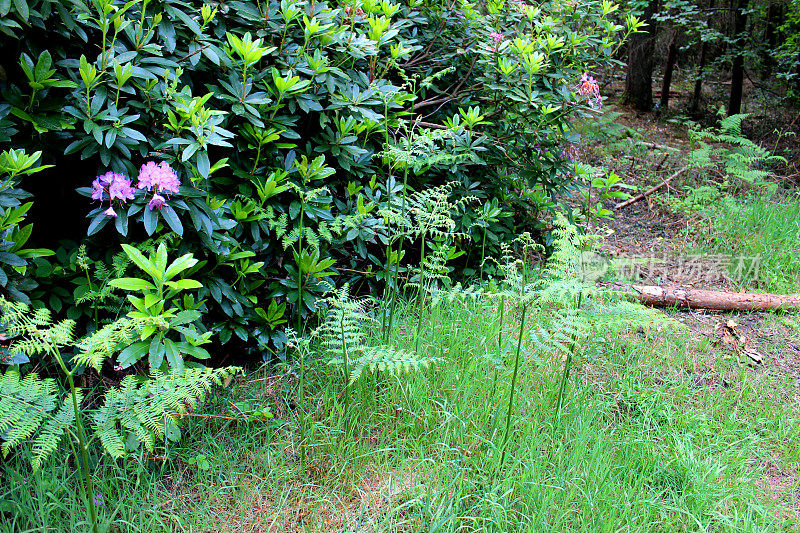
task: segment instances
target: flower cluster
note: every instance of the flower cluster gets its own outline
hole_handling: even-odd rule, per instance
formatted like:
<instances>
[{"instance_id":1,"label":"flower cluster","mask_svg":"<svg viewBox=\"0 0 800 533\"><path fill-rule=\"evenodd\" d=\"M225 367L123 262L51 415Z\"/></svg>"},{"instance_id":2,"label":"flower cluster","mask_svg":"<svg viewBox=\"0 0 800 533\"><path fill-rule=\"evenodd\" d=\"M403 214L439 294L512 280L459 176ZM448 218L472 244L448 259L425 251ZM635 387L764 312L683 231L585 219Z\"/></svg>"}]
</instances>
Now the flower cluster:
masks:
<instances>
[{"instance_id":1,"label":"flower cluster","mask_svg":"<svg viewBox=\"0 0 800 533\"><path fill-rule=\"evenodd\" d=\"M505 39L504 35L500 33L495 31L490 34L490 36L493 42L492 47L492 51L496 52L501 44Z\"/></svg>"},{"instance_id":2,"label":"flower cluster","mask_svg":"<svg viewBox=\"0 0 800 533\"><path fill-rule=\"evenodd\" d=\"M510 5L511 9L520 13L525 14L527 5L523 0L511 0Z\"/></svg>"},{"instance_id":3,"label":"flower cluster","mask_svg":"<svg viewBox=\"0 0 800 533\"><path fill-rule=\"evenodd\" d=\"M92 184L92 191L91 198L102 202L108 198L109 206L103 213L110 217L118 217L113 208L113 204L114 200L118 200L120 204L124 204L129 200L134 199L134 190L129 179L123 174L109 171L105 174L96 178Z\"/></svg>"},{"instance_id":4,"label":"flower cluster","mask_svg":"<svg viewBox=\"0 0 800 533\"><path fill-rule=\"evenodd\" d=\"M102 213L113 218L118 216L114 208L114 200L118 201L119 205L123 205L128 201L134 199L136 189L144 189L153 195L148 204L151 210L160 208L166 204L165 194L178 192L180 184L177 174L166 162L156 163L152 161L142 165L138 177L138 184L135 190L126 175L110 171L103 175L96 178L92 183L91 198L102 203L107 200L110 206Z\"/></svg>"},{"instance_id":5,"label":"flower cluster","mask_svg":"<svg viewBox=\"0 0 800 533\"><path fill-rule=\"evenodd\" d=\"M152 161L142 165L138 178L139 182L137 186L138 189L147 189L148 193L153 193L152 198L148 204L148 206L151 210L162 207L167 202L162 193L177 193L179 189L180 183L177 174L167 163L162 161L159 165Z\"/></svg>"},{"instance_id":6,"label":"flower cluster","mask_svg":"<svg viewBox=\"0 0 800 533\"><path fill-rule=\"evenodd\" d=\"M588 104L593 109L600 109L602 105L602 99L597 81L586 73L582 74L580 83L576 87L575 92L580 95L588 97Z\"/></svg>"},{"instance_id":7,"label":"flower cluster","mask_svg":"<svg viewBox=\"0 0 800 533\"><path fill-rule=\"evenodd\" d=\"M539 155L542 156L547 155L545 154L549 153L549 149L540 145L541 144L537 143L534 145L534 149L537 150Z\"/></svg>"},{"instance_id":8,"label":"flower cluster","mask_svg":"<svg viewBox=\"0 0 800 533\"><path fill-rule=\"evenodd\" d=\"M360 5L355 2L353 6L349 5L345 6L344 11L343 21L346 23L354 22L357 19L366 19L366 14Z\"/></svg>"}]
</instances>

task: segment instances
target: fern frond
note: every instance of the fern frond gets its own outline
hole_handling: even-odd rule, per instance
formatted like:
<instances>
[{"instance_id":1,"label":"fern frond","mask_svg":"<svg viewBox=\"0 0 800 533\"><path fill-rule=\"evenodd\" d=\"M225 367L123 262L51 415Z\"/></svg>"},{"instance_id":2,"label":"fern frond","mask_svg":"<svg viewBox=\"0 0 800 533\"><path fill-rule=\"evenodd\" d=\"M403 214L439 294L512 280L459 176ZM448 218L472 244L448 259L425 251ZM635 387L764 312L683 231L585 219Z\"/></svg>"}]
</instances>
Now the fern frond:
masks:
<instances>
[{"instance_id":1,"label":"fern frond","mask_svg":"<svg viewBox=\"0 0 800 533\"><path fill-rule=\"evenodd\" d=\"M462 301L468 300L473 301L478 301L489 296L495 296L487 291L484 287L475 285L464 287L458 282L447 290L435 288L431 289L432 305L434 307L445 300L451 303L457 300Z\"/></svg>"},{"instance_id":2,"label":"fern frond","mask_svg":"<svg viewBox=\"0 0 800 533\"><path fill-rule=\"evenodd\" d=\"M343 358L347 352L349 357L361 351L365 346L367 335L363 328L363 324L376 321L366 314L365 305L367 300L363 298L352 298L349 293L349 284L345 283L340 289L334 291L324 300L327 305L324 315L324 319L317 332L322 338L322 345L331 357Z\"/></svg>"},{"instance_id":3,"label":"fern frond","mask_svg":"<svg viewBox=\"0 0 800 533\"><path fill-rule=\"evenodd\" d=\"M96 332L83 339L77 344L79 351L75 358L76 364L94 368L99 371L104 360L113 356L122 347L128 345L132 341L134 332L141 331L146 325L153 325L159 327L167 326L166 321L160 317L147 317L134 319L124 318L106 325Z\"/></svg>"},{"instance_id":4,"label":"fern frond","mask_svg":"<svg viewBox=\"0 0 800 533\"><path fill-rule=\"evenodd\" d=\"M367 370L374 372L379 371L395 376L428 367L440 359L432 357L426 357L414 352L397 349L391 346L383 345L363 349L362 355L350 359L351 370L348 383L353 384ZM329 364L343 365L342 359L332 359Z\"/></svg>"},{"instance_id":5,"label":"fern frond","mask_svg":"<svg viewBox=\"0 0 800 533\"><path fill-rule=\"evenodd\" d=\"M21 380L19 372L10 367L0 378L0 439L3 440L2 450L4 458L15 447L33 435L41 426L43 422L55 408L57 404L56 385L53 379L40 379L38 375L31 373Z\"/></svg>"},{"instance_id":6,"label":"fern frond","mask_svg":"<svg viewBox=\"0 0 800 533\"><path fill-rule=\"evenodd\" d=\"M96 434L106 451L113 457L118 458L123 456L126 450L125 442L131 433L149 451L153 451L157 442L167 438L174 440L180 437L179 421L188 410L196 408L214 384L219 384L228 376L241 371L235 367L213 369L205 368L190 368L181 373L176 371L164 372L154 371L149 380L144 381L134 376L127 376L118 389L111 389L105 394L102 405L92 414Z\"/></svg>"},{"instance_id":7,"label":"fern frond","mask_svg":"<svg viewBox=\"0 0 800 533\"><path fill-rule=\"evenodd\" d=\"M0 311L2 315L0 322L7 332L12 341L8 349L10 354L21 353L31 356L40 353L57 351L73 342L73 334L75 322L71 320L65 320L53 323L51 312L45 308L31 310L29 306L20 302L12 302L0 297Z\"/></svg>"},{"instance_id":8,"label":"fern frond","mask_svg":"<svg viewBox=\"0 0 800 533\"><path fill-rule=\"evenodd\" d=\"M38 470L46 459L55 451L64 435L68 430L74 426L76 413L74 407L72 397L68 395L63 400L61 406L54 415L47 420L41 427L33 443L33 466L34 470ZM78 390L76 392L77 401L79 406L83 399L82 391Z\"/></svg>"}]
</instances>

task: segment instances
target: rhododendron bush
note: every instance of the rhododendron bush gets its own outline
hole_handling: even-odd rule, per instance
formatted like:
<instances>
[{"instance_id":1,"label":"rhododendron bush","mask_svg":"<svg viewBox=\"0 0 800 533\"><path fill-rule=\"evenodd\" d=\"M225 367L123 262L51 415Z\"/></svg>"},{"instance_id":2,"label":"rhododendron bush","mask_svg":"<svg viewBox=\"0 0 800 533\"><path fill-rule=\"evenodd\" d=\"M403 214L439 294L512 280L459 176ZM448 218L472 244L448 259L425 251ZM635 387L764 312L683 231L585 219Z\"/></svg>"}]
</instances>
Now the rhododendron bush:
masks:
<instances>
[{"instance_id":1,"label":"rhododendron bush","mask_svg":"<svg viewBox=\"0 0 800 533\"><path fill-rule=\"evenodd\" d=\"M592 76L637 25L635 18L622 22L613 3L593 0L537 2L515 0L475 3L453 0L236 1L144 0L26 0L0 5L4 21L0 118L0 146L41 153L36 177L14 173L13 184L35 191L32 240L57 252L2 264L15 295L68 314L88 331L124 312L128 301L107 285L109 270L126 271L119 244L130 244L147 252L166 242L170 257L192 253L199 261L189 273L203 285L179 305L206 313L192 327L215 333L216 354L263 353L284 343L281 327L295 316L311 316L325 287L353 279L362 291L377 291L389 282L385 209L389 197L450 182L464 252L455 275L476 271L482 244L489 250L523 230L545 231L545 219L568 190L579 185L567 153L573 121L601 107L603 81ZM480 206L492 203L497 211L482 219Z\"/></svg>"}]
</instances>

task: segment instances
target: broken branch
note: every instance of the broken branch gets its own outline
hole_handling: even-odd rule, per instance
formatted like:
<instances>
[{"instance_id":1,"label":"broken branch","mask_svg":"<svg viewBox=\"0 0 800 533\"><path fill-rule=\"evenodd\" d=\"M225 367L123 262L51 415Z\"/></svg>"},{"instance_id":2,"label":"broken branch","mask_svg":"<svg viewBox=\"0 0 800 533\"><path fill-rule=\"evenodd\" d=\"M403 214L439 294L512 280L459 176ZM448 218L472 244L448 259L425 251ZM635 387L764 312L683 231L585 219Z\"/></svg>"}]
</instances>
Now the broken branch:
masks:
<instances>
[{"instance_id":1,"label":"broken branch","mask_svg":"<svg viewBox=\"0 0 800 533\"><path fill-rule=\"evenodd\" d=\"M686 166L676 172L661 182L661 183L634 197L616 205L614 209L620 209L634 203L640 201L669 183L670 181L686 172L691 167Z\"/></svg>"}]
</instances>

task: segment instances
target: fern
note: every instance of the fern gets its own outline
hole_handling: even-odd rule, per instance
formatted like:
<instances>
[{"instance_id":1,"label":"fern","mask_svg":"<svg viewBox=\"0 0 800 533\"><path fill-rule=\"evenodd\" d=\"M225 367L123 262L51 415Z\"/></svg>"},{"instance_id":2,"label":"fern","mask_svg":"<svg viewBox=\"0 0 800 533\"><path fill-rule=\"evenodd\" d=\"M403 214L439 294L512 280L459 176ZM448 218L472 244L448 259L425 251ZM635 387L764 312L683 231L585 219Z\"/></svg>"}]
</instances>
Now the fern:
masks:
<instances>
[{"instance_id":1,"label":"fern","mask_svg":"<svg viewBox=\"0 0 800 533\"><path fill-rule=\"evenodd\" d=\"M577 229L560 216L555 222L556 228L553 254L549 258L536 292L536 297L543 312L541 321L530 333L533 344L541 351L567 351L577 348L585 339L637 327L649 327L656 325L677 329L682 327L680 323L664 314L639 303L626 300L624 295L596 285L585 270L586 266L582 260L597 244L597 237L578 234Z\"/></svg>"},{"instance_id":2,"label":"fern","mask_svg":"<svg viewBox=\"0 0 800 533\"><path fill-rule=\"evenodd\" d=\"M373 347L368 347L363 350L361 355L352 359L349 383L351 384L358 380L365 370L385 372L391 375L396 376L429 367L438 358L424 357L415 352L400 350L388 345L382 345ZM336 360L330 362L336 365Z\"/></svg>"},{"instance_id":3,"label":"fern","mask_svg":"<svg viewBox=\"0 0 800 533\"><path fill-rule=\"evenodd\" d=\"M349 285L346 284L338 290L331 293L325 300L328 306L322 323L315 333L321 337L321 343L330 358L327 364L342 367L345 371L349 385L358 380L365 370L385 372L395 376L422 368L426 368L437 359L405 351L386 345L371 346L367 344L368 335L365 329L366 324L378 322L366 314L365 307L366 299L352 298L349 293Z\"/></svg>"},{"instance_id":4,"label":"fern","mask_svg":"<svg viewBox=\"0 0 800 533\"><path fill-rule=\"evenodd\" d=\"M774 163L787 161L782 157L773 155L769 150L756 144L742 134L742 122L750 115L746 114L738 114L721 118L719 129L691 130L690 135L691 139L698 143L698 147L690 153L690 162L694 167L704 169L714 167L721 163L727 174L755 187L762 186L771 175L767 168Z\"/></svg>"},{"instance_id":5,"label":"fern","mask_svg":"<svg viewBox=\"0 0 800 533\"><path fill-rule=\"evenodd\" d=\"M122 277L130 262L126 254L119 252L112 257L110 266L100 261L92 262L87 255L85 245L81 245L78 249L75 259L75 264L85 272L88 284L87 289L76 298L76 304L90 303L96 311L101 309L113 313L117 312L123 300L122 298L114 294L114 287L108 284L111 280ZM94 273L92 276L92 266L94 266Z\"/></svg>"},{"instance_id":6,"label":"fern","mask_svg":"<svg viewBox=\"0 0 800 533\"><path fill-rule=\"evenodd\" d=\"M57 447L65 433L70 433L78 437L81 431L74 407L83 401L84 391L74 387L72 371L68 369L60 354L60 349L70 346L78 349L73 364L99 369L104 361L130 342L134 333L149 325L159 326L159 318L121 319L78 341L73 338L74 323L68 320L54 323L50 311L40 309L32 310L25 304L0 299L3 324L10 338L9 352L32 354L43 352L54 356L70 381L70 391L60 390L54 379L42 379L33 372L22 378L18 370L10 367L0 378L0 437L4 456L27 440L33 441L33 465L37 470ZM115 458L121 457L126 449L124 444L132 434L151 452L158 441L168 437L174 440L180 437L179 418L190 409L195 409L213 384L238 371L236 367L215 369L193 368L180 373L174 371L169 373L155 372L147 379L131 376L125 378L119 388L112 388L105 393L102 405L91 412L90 417L94 424L94 435L99 439L104 450Z\"/></svg>"},{"instance_id":7,"label":"fern","mask_svg":"<svg viewBox=\"0 0 800 533\"><path fill-rule=\"evenodd\" d=\"M157 442L167 439L175 441L180 438L181 433L178 425L182 416L190 410L195 410L214 384L219 384L226 377L239 371L236 369L206 369L190 368L181 373L174 370L168 373L154 372L149 379L144 381L134 376L127 376L118 388L107 390L101 406L91 414L95 429L95 434L100 440L105 451L114 458L122 458L127 450L126 443L131 435L149 451L153 452Z\"/></svg>"},{"instance_id":8,"label":"fern","mask_svg":"<svg viewBox=\"0 0 800 533\"><path fill-rule=\"evenodd\" d=\"M104 395L102 405L89 412L93 427L93 435L98 438L104 451L115 458L122 458L130 448L126 444L132 435L151 453L158 442L168 438L173 441L180 438L179 422L186 413L197 408L213 384L219 384L226 377L240 370L236 368L206 369L192 368L180 373L173 371L168 373L154 372L149 379L128 375L118 388L109 389ZM75 415L72 398L63 392L57 393L54 379L40 379L34 372L21 379L18 370L10 368L0 378L0 437L3 441L2 451L5 458L12 450L30 439L33 445L33 468L38 469L55 450L65 434L74 433ZM77 404L82 402L84 391L77 389Z\"/></svg>"},{"instance_id":9,"label":"fern","mask_svg":"<svg viewBox=\"0 0 800 533\"><path fill-rule=\"evenodd\" d=\"M0 378L0 439L3 440L2 449L4 458L13 448L33 436L45 420L57 405L56 385L53 379L41 379L35 374L28 374L24 379L20 379L20 374L15 368L9 368Z\"/></svg>"},{"instance_id":10,"label":"fern","mask_svg":"<svg viewBox=\"0 0 800 533\"><path fill-rule=\"evenodd\" d=\"M64 435L72 429L76 421L76 413L74 407L73 397L65 396L62 401L60 408L45 421L37 430L37 435L33 442L33 458L32 465L35 470L39 470L44 462L57 448ZM77 391L75 399L79 405L83 399L83 391Z\"/></svg>"}]
</instances>

